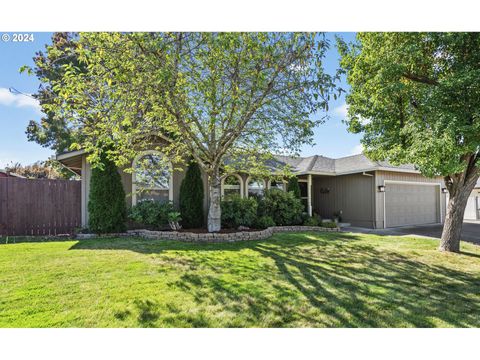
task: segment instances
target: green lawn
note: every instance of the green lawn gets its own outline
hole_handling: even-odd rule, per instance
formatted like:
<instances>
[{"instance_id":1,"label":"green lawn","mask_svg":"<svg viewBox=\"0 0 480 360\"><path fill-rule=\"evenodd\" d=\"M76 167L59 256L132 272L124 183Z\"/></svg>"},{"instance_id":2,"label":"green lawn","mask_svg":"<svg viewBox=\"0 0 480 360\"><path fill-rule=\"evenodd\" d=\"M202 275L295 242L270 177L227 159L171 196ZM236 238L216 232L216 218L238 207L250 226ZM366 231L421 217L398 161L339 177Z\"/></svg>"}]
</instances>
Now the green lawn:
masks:
<instances>
[{"instance_id":1,"label":"green lawn","mask_svg":"<svg viewBox=\"0 0 480 360\"><path fill-rule=\"evenodd\" d=\"M435 240L337 233L277 234L268 241L227 244L190 244L132 238L7 244L0 245L0 327L413 327L480 326L480 247L463 243L463 254L442 254L435 249L439 245Z\"/></svg>"}]
</instances>

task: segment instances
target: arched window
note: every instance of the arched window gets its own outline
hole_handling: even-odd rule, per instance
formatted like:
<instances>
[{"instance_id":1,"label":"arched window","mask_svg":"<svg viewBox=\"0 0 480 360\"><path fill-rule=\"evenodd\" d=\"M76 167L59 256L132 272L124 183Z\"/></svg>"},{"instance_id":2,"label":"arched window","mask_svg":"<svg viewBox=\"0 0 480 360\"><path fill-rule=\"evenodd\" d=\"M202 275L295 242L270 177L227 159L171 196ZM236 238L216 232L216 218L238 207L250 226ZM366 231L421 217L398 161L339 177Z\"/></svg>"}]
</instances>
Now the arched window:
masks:
<instances>
[{"instance_id":1,"label":"arched window","mask_svg":"<svg viewBox=\"0 0 480 360\"><path fill-rule=\"evenodd\" d=\"M254 178L249 177L247 181L247 195L248 197L253 196L262 197L264 193L265 187L265 182L263 179L259 178Z\"/></svg>"},{"instance_id":2,"label":"arched window","mask_svg":"<svg viewBox=\"0 0 480 360\"><path fill-rule=\"evenodd\" d=\"M240 197L242 197L243 193L243 184L242 179L239 175L235 174L236 175L230 175L226 177L222 180L222 196L224 200L228 200L235 196Z\"/></svg>"},{"instance_id":3,"label":"arched window","mask_svg":"<svg viewBox=\"0 0 480 360\"><path fill-rule=\"evenodd\" d=\"M134 160L133 164L132 187L132 201L134 205L139 201L144 200L152 200L164 202L173 200L172 168L170 162L166 160L163 154L155 151L149 151L141 154Z\"/></svg>"},{"instance_id":4,"label":"arched window","mask_svg":"<svg viewBox=\"0 0 480 360\"><path fill-rule=\"evenodd\" d=\"M286 184L284 180L280 178L269 179L269 188L272 189L278 189L284 191L286 191Z\"/></svg>"}]
</instances>

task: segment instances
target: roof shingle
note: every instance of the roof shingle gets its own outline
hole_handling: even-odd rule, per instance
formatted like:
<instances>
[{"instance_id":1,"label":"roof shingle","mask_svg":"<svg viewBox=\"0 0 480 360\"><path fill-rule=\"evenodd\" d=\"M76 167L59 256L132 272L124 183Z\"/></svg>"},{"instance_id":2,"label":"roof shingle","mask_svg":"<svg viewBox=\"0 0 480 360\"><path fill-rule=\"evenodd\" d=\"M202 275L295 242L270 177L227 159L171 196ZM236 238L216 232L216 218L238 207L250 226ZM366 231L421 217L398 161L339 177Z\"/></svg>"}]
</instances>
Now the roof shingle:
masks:
<instances>
[{"instance_id":1,"label":"roof shingle","mask_svg":"<svg viewBox=\"0 0 480 360\"><path fill-rule=\"evenodd\" d=\"M351 173L376 170L381 169L386 169L399 170L417 172L414 166L410 164L408 164L397 166L391 164L387 161L372 161L362 154L335 159L317 155L308 157L292 157L280 155L275 156L279 163L285 165L290 165L293 171L303 173L314 172L325 173L335 175L345 173Z\"/></svg>"}]
</instances>

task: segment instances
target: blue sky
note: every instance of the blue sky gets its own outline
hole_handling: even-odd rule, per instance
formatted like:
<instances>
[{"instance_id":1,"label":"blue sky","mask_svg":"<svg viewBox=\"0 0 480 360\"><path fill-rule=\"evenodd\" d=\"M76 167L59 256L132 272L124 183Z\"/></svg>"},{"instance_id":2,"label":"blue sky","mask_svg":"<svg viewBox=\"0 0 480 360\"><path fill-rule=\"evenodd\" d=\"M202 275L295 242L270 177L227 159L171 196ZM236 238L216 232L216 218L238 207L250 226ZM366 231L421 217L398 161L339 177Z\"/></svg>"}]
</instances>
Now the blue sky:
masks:
<instances>
[{"instance_id":1,"label":"blue sky","mask_svg":"<svg viewBox=\"0 0 480 360\"><path fill-rule=\"evenodd\" d=\"M36 77L25 74L20 74L18 70L23 65L33 65L32 59L36 51L43 50L45 45L51 42L51 33L34 33L34 42L5 42L0 40L0 169L12 162L20 162L24 164L29 164L39 160L45 160L53 155L53 151L27 140L25 132L29 120L38 120L41 116L40 110L36 101L29 97L10 93L8 89L12 87L24 93L33 93L37 90L39 83ZM316 145L303 147L302 155L306 156L318 154L333 157L346 156L360 152L360 135L347 133L346 127L342 122L346 111L344 96L330 103L329 120L315 129L315 141ZM331 41L331 47L325 60L325 67L327 72L333 73L338 66L338 54L334 45L334 33L329 33L328 37ZM341 36L348 40L354 39L354 33L342 33ZM346 87L345 81L342 81L342 86Z\"/></svg>"}]
</instances>

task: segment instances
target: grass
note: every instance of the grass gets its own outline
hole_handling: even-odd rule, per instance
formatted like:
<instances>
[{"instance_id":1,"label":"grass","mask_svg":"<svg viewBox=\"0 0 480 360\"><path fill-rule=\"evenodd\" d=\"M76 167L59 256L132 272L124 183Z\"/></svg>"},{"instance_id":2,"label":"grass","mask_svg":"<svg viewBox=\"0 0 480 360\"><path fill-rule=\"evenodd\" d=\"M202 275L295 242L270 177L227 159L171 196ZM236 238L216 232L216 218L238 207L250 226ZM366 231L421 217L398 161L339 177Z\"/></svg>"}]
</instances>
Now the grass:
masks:
<instances>
[{"instance_id":1,"label":"grass","mask_svg":"<svg viewBox=\"0 0 480 360\"><path fill-rule=\"evenodd\" d=\"M476 327L480 326L480 247L463 243L463 254L444 254L436 250L438 242L428 239L337 233L301 233L297 234L277 234L268 241L204 245L131 238L8 244L0 246L0 327Z\"/></svg>"}]
</instances>

